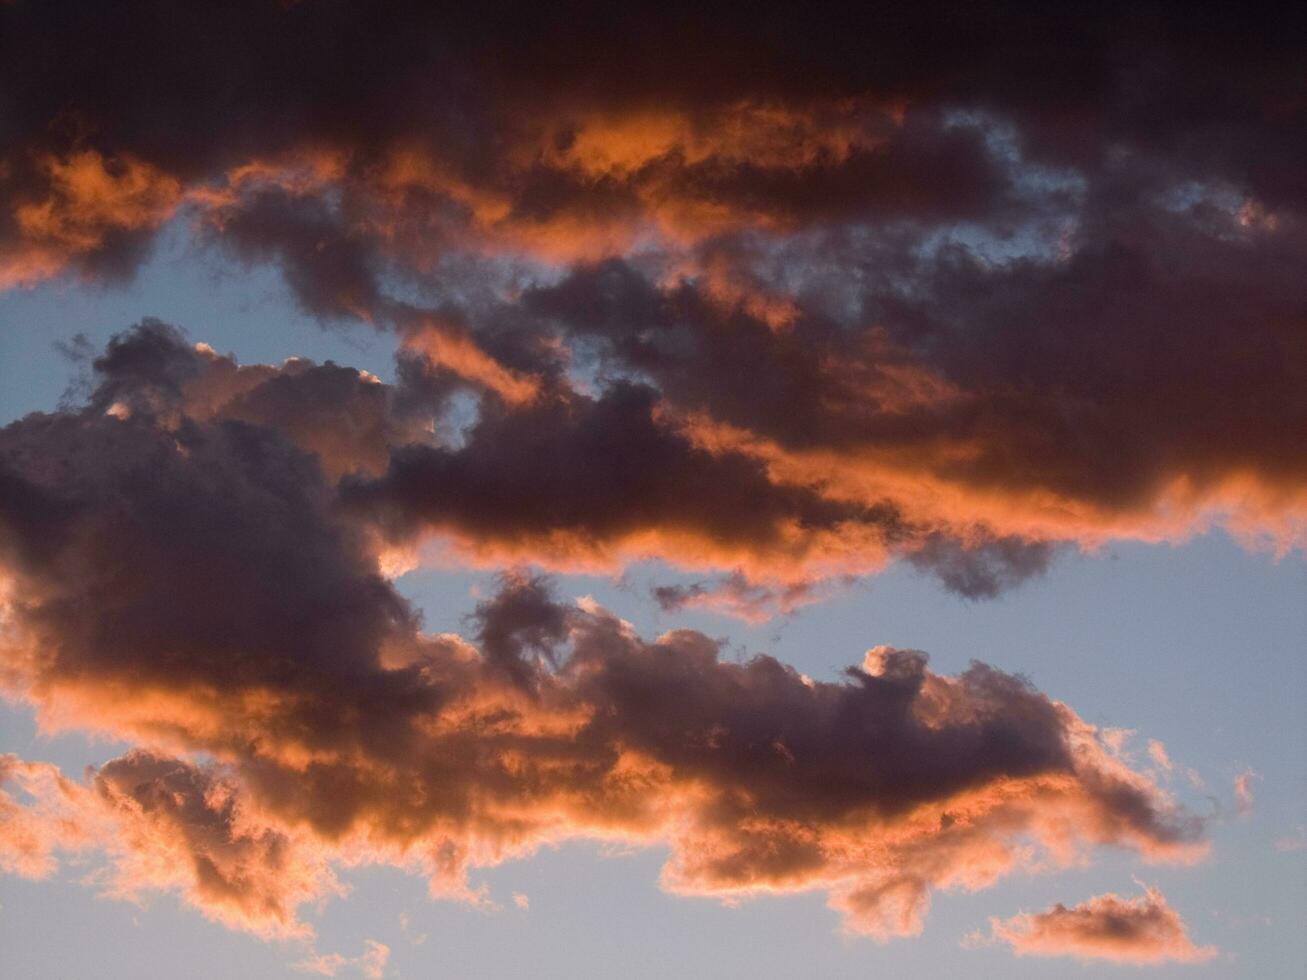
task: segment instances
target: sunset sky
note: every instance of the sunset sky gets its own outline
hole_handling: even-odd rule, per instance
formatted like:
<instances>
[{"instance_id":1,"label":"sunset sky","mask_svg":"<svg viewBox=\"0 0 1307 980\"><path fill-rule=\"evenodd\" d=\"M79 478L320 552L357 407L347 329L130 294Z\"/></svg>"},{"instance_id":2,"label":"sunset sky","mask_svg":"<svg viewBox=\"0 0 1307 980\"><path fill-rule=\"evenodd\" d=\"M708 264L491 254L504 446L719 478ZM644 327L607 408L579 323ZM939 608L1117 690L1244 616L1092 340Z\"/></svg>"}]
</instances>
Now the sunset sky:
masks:
<instances>
[{"instance_id":1,"label":"sunset sky","mask_svg":"<svg viewBox=\"0 0 1307 980\"><path fill-rule=\"evenodd\" d=\"M0 0L0 976L17 980L225 978L1292 977L1307 966L1307 29L1307 16L1154 4L595 4Z\"/></svg>"}]
</instances>

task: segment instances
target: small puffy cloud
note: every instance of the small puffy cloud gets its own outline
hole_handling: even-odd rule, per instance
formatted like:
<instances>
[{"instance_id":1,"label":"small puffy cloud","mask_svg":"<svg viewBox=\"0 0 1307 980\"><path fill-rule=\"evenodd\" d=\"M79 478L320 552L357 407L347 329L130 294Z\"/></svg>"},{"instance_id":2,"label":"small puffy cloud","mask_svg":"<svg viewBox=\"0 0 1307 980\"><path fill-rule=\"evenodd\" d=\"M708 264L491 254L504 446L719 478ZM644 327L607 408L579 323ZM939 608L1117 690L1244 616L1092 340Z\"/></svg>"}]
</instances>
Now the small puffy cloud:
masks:
<instances>
[{"instance_id":1,"label":"small puffy cloud","mask_svg":"<svg viewBox=\"0 0 1307 980\"><path fill-rule=\"evenodd\" d=\"M1195 945L1178 913L1170 907L1159 891L1147 886L1142 896L1130 900L1110 893L1093 897L1078 905L1069 907L1059 903L1040 913L1022 913L1008 919L991 918L991 941L1008 944L1018 956L1068 957L1137 965L1152 965L1170 961L1194 963L1207 961L1218 955L1216 947Z\"/></svg>"}]
</instances>

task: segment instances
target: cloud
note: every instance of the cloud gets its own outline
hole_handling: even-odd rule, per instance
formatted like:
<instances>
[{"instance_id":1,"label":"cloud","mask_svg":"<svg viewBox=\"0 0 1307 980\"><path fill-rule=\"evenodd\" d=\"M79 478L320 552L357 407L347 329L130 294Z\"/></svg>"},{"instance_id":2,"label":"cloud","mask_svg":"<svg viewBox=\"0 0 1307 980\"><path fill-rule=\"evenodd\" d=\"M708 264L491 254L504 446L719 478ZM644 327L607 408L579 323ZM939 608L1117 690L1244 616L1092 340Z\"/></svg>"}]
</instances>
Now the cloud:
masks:
<instances>
[{"instance_id":1,"label":"cloud","mask_svg":"<svg viewBox=\"0 0 1307 980\"><path fill-rule=\"evenodd\" d=\"M470 15L409 3L383 21L360 5L198 4L183 25L141 0L123 21L70 4L6 3L3 16L8 200L23 208L45 200L60 179L46 161L88 152L153 168L201 203L218 201L237 247L278 258L302 294L366 295L332 282L325 269L364 269L335 245L352 241L374 256L507 246L557 258L599 257L631 248L652 231L671 244L747 229L786 234L824 224L1007 220L1029 188L977 119L997 119L1015 130L1032 167L1075 169L1093 181L1124 157L1145 162L1173 187L1192 181L1235 182L1274 211L1301 202L1301 113L1292 99L1296 49L1287 33L1255 17L1189 16L1151 6L1126 17L1039 11L1037 31L1012 31L1012 22L1034 22L1022 3L958 16L949 2L890 12L833 5L774 13L761 21L729 9L687 12L662 5L637 5L616 16L594 17L585 7L524 16L499 2ZM3 236L15 250L39 250L41 241L9 214ZM323 234L311 211L329 209L343 235ZM113 241L87 241L80 253L101 256L119 250ZM294 199L271 200L259 192L266 183L285 186ZM87 203L116 200L115 188L97 188ZM336 163L303 178L306 158ZM230 54L250 37L259 39L246 58ZM1229 67L1217 80L1208 67L1218 60ZM80 38L103 39L92 52Z\"/></svg>"},{"instance_id":2,"label":"cloud","mask_svg":"<svg viewBox=\"0 0 1307 980\"><path fill-rule=\"evenodd\" d=\"M715 582L695 582L688 585L655 585L649 592L663 612L672 613L688 608L704 609L756 623L766 621L776 614L790 615L803 606L821 601L834 590L816 583L803 581L771 587L752 582L739 571L727 575Z\"/></svg>"},{"instance_id":3,"label":"cloud","mask_svg":"<svg viewBox=\"0 0 1307 980\"><path fill-rule=\"evenodd\" d=\"M0 824L5 830L6 846L0 850L0 867L27 877L43 877L54 871L58 851L98 849L106 853L107 863L86 879L108 897L138 901L148 891L173 891L214 921L269 938L305 938L312 930L296 918L297 905L344 893L319 850L292 832L275 830L248 818L235 784L213 767L203 767L143 750L134 750L91 773L86 784L69 781L48 764L23 762L9 755L0 760L0 785L15 782L31 800L24 806L0 790Z\"/></svg>"},{"instance_id":4,"label":"cloud","mask_svg":"<svg viewBox=\"0 0 1307 980\"><path fill-rule=\"evenodd\" d=\"M905 80L888 79L883 94L838 77L859 65L842 51L843 70L823 70L826 87L812 81L831 53L807 32L779 36L810 39L782 83L774 58L759 62L755 27L730 16L695 19L716 41L703 54L733 51L748 61L694 83L684 77L685 57L647 66L649 82L633 87L630 64L600 64L595 49L632 48L625 27L578 15L566 29L550 15L521 31L504 29L501 8L471 18L409 4L387 25L356 6L318 9L250 3L238 10L204 4L184 30L157 15L147 1L137 9L138 39L157 54L147 62L114 58L91 76L86 53L67 39L70 29L126 40L118 24L89 12L5 5L6 91L22 90L8 124L14 158L6 173L14 201L42 198L55 178L24 158L88 143L107 156L144 160L186 191L188 203L238 256L279 262L305 306L326 316L358 314L375 292L376 265L399 254L407 267L449 249L516 249L559 258L597 257L632 244L646 225L669 239L698 239L738 227L791 228L822 218L855 216L965 218L984 213L1003 182L976 127L954 125L934 107L903 116ZM690 42L674 16L652 9L639 16L640 36ZM374 69L347 72L349 98L340 96L340 62L323 54L344 45ZM24 54L37 44L59 52L65 71L52 73ZM15 218L6 229L16 251L34 251L41 243ZM225 57L236 37L259 36L257 57ZM115 242L93 239L81 251L101 256L117 251ZM188 45L195 57L185 61L161 53ZM589 57L594 75L574 70L580 56ZM551 78L554 95L542 97L542 77ZM326 159L335 167L306 167L302 161ZM60 266L52 259L37 274L52 275ZM162 89L179 95L161 103Z\"/></svg>"},{"instance_id":5,"label":"cloud","mask_svg":"<svg viewBox=\"0 0 1307 980\"><path fill-rule=\"evenodd\" d=\"M365 952L356 957L348 958L339 953L325 954L314 954L293 964L292 968L300 972L311 973L333 977L344 967L355 967L361 975L369 980L383 980L390 953L389 947L382 943L372 940L365 940Z\"/></svg>"},{"instance_id":6,"label":"cloud","mask_svg":"<svg viewBox=\"0 0 1307 980\"><path fill-rule=\"evenodd\" d=\"M1252 815L1255 799L1252 787L1252 780L1258 778L1258 774L1249 769L1235 776L1233 786L1233 793L1237 815L1242 816Z\"/></svg>"},{"instance_id":7,"label":"cloud","mask_svg":"<svg viewBox=\"0 0 1307 980\"><path fill-rule=\"evenodd\" d=\"M568 838L669 846L661 883L672 892L735 899L765 892L825 891L850 930L882 938L916 931L933 889L982 889L1004 874L1074 861L1096 845L1123 845L1151 860L1192 860L1202 854L1201 827L1152 782L1111 756L1092 727L1021 680L979 663L955 678L931 673L923 653L890 649L835 681L814 681L764 655L742 663L722 659L719 643L694 631L674 631L648 642L596 605L563 606L539 577L507 575L498 594L478 605L469 640L421 632L418 616L380 574L378 537L341 508L317 461L275 429L217 415L204 422L167 413L191 382L114 391L121 413L97 408L30 416L0 431L0 555L7 582L0 676L8 693L32 705L43 728L105 733L140 746L77 784L42 775L31 805L6 800L5 818L21 830L17 869L41 873L56 850L87 846L107 852L101 887L116 895L171 890L218 921L265 935L304 935L298 908L336 893L335 868L382 862L426 874L433 894L490 905L488 893L467 883L468 872ZM67 791L87 841L32 830Z\"/></svg>"},{"instance_id":8,"label":"cloud","mask_svg":"<svg viewBox=\"0 0 1307 980\"><path fill-rule=\"evenodd\" d=\"M773 483L762 465L737 453L714 453L697 447L659 418L657 393L644 385L616 384L596 398L566 392L511 411L486 404L460 446L408 446L396 450L383 477L351 481L343 490L346 503L399 538L437 534L447 536L484 564L534 560L557 567L613 566L641 556L665 556L689 567L742 567L763 578L800 578L813 571L874 568L884 561L889 546L904 533L894 508L830 501L811 488Z\"/></svg>"},{"instance_id":9,"label":"cloud","mask_svg":"<svg viewBox=\"0 0 1307 980\"><path fill-rule=\"evenodd\" d=\"M504 366L480 348L474 339L454 325L427 318L410 330L405 339L407 349L419 351L432 366L452 373L496 394L507 403L518 405L529 402L540 393L539 381Z\"/></svg>"},{"instance_id":10,"label":"cloud","mask_svg":"<svg viewBox=\"0 0 1307 980\"><path fill-rule=\"evenodd\" d=\"M1220 521L1252 541L1261 535L1285 549L1302 541L1302 476L1281 437L1284 414L1299 411L1294 378L1304 353L1293 328L1305 299L1278 259L1302 251L1305 239L1286 228L1271 241L1236 229L1221 235L1189 215L1162 212L1135 216L1130 233L1088 244L1069 259L1036 255L1009 262L983 261L961 247L914 259L895 274L868 279L850 299L860 311L851 318L824 312L820 285L783 331L734 303L722 306L693 278L664 285L619 259L574 270L564 281L526 293L522 304L579 344L594 344L605 370L647 378L667 401L666 413L697 445L754 457L780 482L820 487L828 499L892 502L907 522L952 530L939 545L922 544L919 561L944 569L959 589L981 595L1042 568L1057 540L1092 546L1112 537L1177 538ZM968 528L987 529L997 567L987 572L974 550L951 559L951 542L966 541ZM1205 340L1198 351L1172 329L1176 315ZM823 263L873 263L841 245ZM1258 353L1234 356L1256 335ZM779 263L763 275L794 275ZM1264 402L1238 394L1270 392ZM782 252L802 269L804 258Z\"/></svg>"},{"instance_id":11,"label":"cloud","mask_svg":"<svg viewBox=\"0 0 1307 980\"><path fill-rule=\"evenodd\" d=\"M883 937L913 929L933 888L982 888L1001 874L1038 866L1032 840L1056 864L1098 844L1124 844L1152 859L1190 859L1202 851L1198 827L1152 783L1108 754L1092 728L1018 679L979 664L955 679L930 673L923 654L888 650L871 668L817 683L765 656L740 664L721 659L718 643L688 630L645 641L599 608L560 605L540 578L515 573L476 608L471 639L422 633L418 616L379 572L385 542L352 500L339 498L318 445L318 385L347 394L364 420L384 420L396 393L345 369L307 366L243 369L155 324L114 342L96 365L100 381L86 408L24 418L0 431L0 554L6 581L0 681L35 709L42 727L108 733L141 749L105 766L84 787L19 767L40 791L32 806L7 802L19 870L40 873L60 848L98 845L109 853L102 883L115 895L166 888L226 924L273 936L303 933L296 908L334 893L333 867L371 861L426 873L434 893L486 904L489 896L466 883L467 872L569 837L671 845L662 883L672 891L732 898L768 891L825 890L853 929ZM683 450L649 418L647 394L633 388L578 408L581 439L610 439L605 413L646 418L650 440L603 479L610 493L628 478L640 513L683 492L646 466ZM747 540L787 514L781 503L736 514L705 477L689 507ZM41 809L71 785L81 815L69 826L117 828L74 841L42 830ZM625 519L598 490L573 512L595 529ZM573 457L548 446L532 476L540 484L567 479ZM476 432L461 450L412 446L460 472L459 452L481 452ZM718 473L768 488L756 469L732 463ZM689 465L714 473L714 457L688 455ZM441 506L480 507L461 490ZM477 511L452 512L475 528ZM558 477L540 468L562 456Z\"/></svg>"},{"instance_id":12,"label":"cloud","mask_svg":"<svg viewBox=\"0 0 1307 980\"><path fill-rule=\"evenodd\" d=\"M181 186L175 178L129 155L107 160L95 150L83 149L64 157L44 156L37 167L45 185L43 196L15 202L10 216L17 240L0 240L0 289L33 284L76 264L87 277L114 277L129 274L146 250L153 235L174 212L181 200Z\"/></svg>"},{"instance_id":13,"label":"cloud","mask_svg":"<svg viewBox=\"0 0 1307 980\"><path fill-rule=\"evenodd\" d=\"M920 654L887 650L875 675L854 671L844 683L813 682L762 656L743 666L722 662L707 637L682 632L645 645L604 613L575 614L572 654L556 673L540 669L531 690L497 684L498 671L480 658L462 667L481 671L478 686L452 693L443 711L404 718L406 756L380 746L301 761L307 747L282 734L286 722L267 716L259 744L234 753L190 731L180 737L197 748L208 744L227 761L215 770L139 750L108 764L77 790L77 825L103 821L110 827L85 845L108 849L109 865L99 877L110 894L129 897L149 888L176 891L219 922L267 935L306 935L291 911L339 892L330 865L387 862L428 874L438 894L478 896L459 884L469 868L524 854L544 842L577 837L672 845L662 884L676 893L731 897L824 889L849 930L883 939L918 932L932 889L982 889L1004 874L1076 860L1083 848L1110 843L1132 847L1151 859L1190 859L1201 852L1194 830L1147 781L1107 760L1092 731L1066 708L980 664L957 679L930 674ZM447 676L456 668L432 656L423 668ZM470 654L449 644L459 662Z\"/></svg>"},{"instance_id":14,"label":"cloud","mask_svg":"<svg viewBox=\"0 0 1307 980\"><path fill-rule=\"evenodd\" d=\"M218 244L249 264L270 260L280 266L292 290L308 313L327 319L335 317L372 321L382 301L372 243L368 237L341 225L341 219L321 196L299 193L277 185L260 187L242 194L240 206L228 205L215 207L205 218L210 234Z\"/></svg>"},{"instance_id":15,"label":"cloud","mask_svg":"<svg viewBox=\"0 0 1307 980\"><path fill-rule=\"evenodd\" d=\"M293 964L291 968L299 972L310 973L333 977L347 961L342 954L314 954Z\"/></svg>"},{"instance_id":16,"label":"cloud","mask_svg":"<svg viewBox=\"0 0 1307 980\"><path fill-rule=\"evenodd\" d=\"M1126 899L1111 893L1097 896L1070 908L1059 903L1040 913L1018 915L1006 920L991 919L992 940L1008 944L1018 956L1071 956L1086 960L1103 960L1122 964L1151 965L1169 961L1195 963L1209 960L1219 955L1216 947L1195 945L1189 937L1183 921L1157 890L1149 887L1140 898Z\"/></svg>"},{"instance_id":17,"label":"cloud","mask_svg":"<svg viewBox=\"0 0 1307 980\"><path fill-rule=\"evenodd\" d=\"M168 890L224 924L270 936L304 935L303 908L338 893L337 870L373 861L426 874L433 893L492 905L467 872L571 837L668 846L664 888L731 900L764 892L823 891L849 931L884 939L921 930L932 894L1072 861L1096 845L1123 845L1157 861L1201 854L1201 827L1120 753L1122 740L993 666L940 676L919 652L881 647L835 681L815 681L766 656L737 663L693 630L646 639L598 607L562 604L538 575L512 571L472 615L468 635L429 634L385 574L427 548L469 565L596 571L657 557L703 577L654 591L665 610L705 606L753 619L785 612L901 558L967 598L986 598L1042 574L1061 548L1178 539L1216 525L1280 553L1307 541L1307 471L1299 442L1307 420L1305 119L1296 31L1255 15L1142 6L1126 15L941 4L799 6L769 13L635 4L610 13L485 2L473 10L428 4L227 3L94 5L18 1L0 7L0 289L66 276L112 282L132 275L166 226L189 234L215 260L276 265L300 307L321 319L393 331L400 348L393 385L339 364L243 365L152 320L113 340L97 360L87 402L0 429L0 687L33 707L44 727L109 734L137 747L77 782L38 762L0 762L0 865L31 877L50 874L60 852L101 852L98 886L122 898ZM1110 913L1198 956L1160 895L1099 899L995 926L1026 937ZM384 945L308 959L311 969L384 971ZM1160 777L1174 768L1155 742Z\"/></svg>"},{"instance_id":18,"label":"cloud","mask_svg":"<svg viewBox=\"0 0 1307 980\"><path fill-rule=\"evenodd\" d=\"M63 2L0 6L6 151L0 162L0 283L26 284L67 271L93 277L128 275L169 220L236 262L276 264L300 305L318 318L395 330L405 346L397 401L473 389L482 403L463 448L337 420L311 446L337 478L353 469L352 449L375 484L356 493L396 528L451 536L467 558L613 567L635 557L671 557L778 595L877 570L889 556L905 557L963 596L982 599L1041 574L1063 544L1093 549L1114 538L1173 541L1216 525L1281 552L1304 544L1303 380L1307 190L1298 164L1307 140L1293 31L1257 17L1142 8L1127 16L923 3L906 12L826 4L747 18L730 9L692 12L637 4L610 18L479 5L475 15L404 3L383 20L362 4L194 3L184 25L142 0L118 18ZM317 369L267 388L241 411L264 424L286 398L357 401ZM495 492L469 503L428 484L495 477ZM604 480L631 494L629 507L593 499ZM347 430L359 435L348 448L325 443ZM500 527L496 503L522 516Z\"/></svg>"},{"instance_id":19,"label":"cloud","mask_svg":"<svg viewBox=\"0 0 1307 980\"><path fill-rule=\"evenodd\" d=\"M221 356L206 344L189 344L181 330L150 318L110 340L101 356L93 360L94 382L87 409L121 418L136 414L144 424L168 428L181 426L184 420L205 423L237 422L272 430L313 456L329 479L353 472L378 473L386 470L391 447L424 440L430 437L431 418L455 387L426 377L397 392L366 372L328 362L321 364L293 357L278 365L239 365L232 356Z\"/></svg>"},{"instance_id":20,"label":"cloud","mask_svg":"<svg viewBox=\"0 0 1307 980\"><path fill-rule=\"evenodd\" d=\"M1173 768L1173 764L1163 743L1157 740L1149 740L1147 748L1149 756L1156 765L1166 772L1170 772Z\"/></svg>"},{"instance_id":21,"label":"cloud","mask_svg":"<svg viewBox=\"0 0 1307 980\"><path fill-rule=\"evenodd\" d=\"M347 367L292 358L280 365L243 365L150 319L112 339L94 366L86 411L168 432L238 422L288 441L315 459L340 506L400 555L435 539L464 561L486 566L529 561L560 570L617 569L636 558L659 557L682 567L723 572L716 581L661 594L667 606L693 604L756 620L811 604L899 555L937 576L945 586L969 597L989 596L1042 572L1053 548L1044 542L996 537L977 525L961 528L908 522L895 501L876 496L863 501L829 495L820 483L781 477L746 448L706 444L672 414L657 389L637 382L614 382L592 396L564 382L549 347L508 327L474 341L458 323L440 327L414 311L414 332L399 352L394 385ZM458 429L459 392L479 399L471 423ZM430 354L431 331L449 330L457 345Z\"/></svg>"},{"instance_id":22,"label":"cloud","mask_svg":"<svg viewBox=\"0 0 1307 980\"><path fill-rule=\"evenodd\" d=\"M336 869L370 862L426 874L433 894L494 905L467 873L569 838L669 846L661 884L673 892L733 900L761 893L824 891L849 930L882 939L919 931L932 891L984 888L1003 875L1074 862L1098 845L1126 846L1149 860L1192 860L1202 855L1201 824L1116 754L1112 740L1020 679L979 663L954 678L930 672L924 653L882 647L835 681L814 681L769 657L723 660L720 642L684 629L648 641L592 603L560 604L546 580L525 572L504 575L498 593L478 603L467 638L422 632L419 616L380 573L386 540L323 469L311 391L294 383L321 375L380 416L397 395L341 368L243 369L152 324L109 346L87 408L28 416L0 431L0 555L5 581L0 677L7 692L32 706L42 727L113 735L140 747L76 784L48 769L10 762L31 800L5 799L15 870L45 874L60 849L100 849L106 856L101 886L124 897L168 889L223 923L267 935L304 935L300 908L336 893ZM681 450L649 420L650 443L629 457L617 439L609 493L629 479L639 515L682 491L644 466ZM748 538L786 510L734 512L706 478L690 506ZM648 412L647 394L634 387L583 406L581 439L609 439L605 413ZM290 380L284 398L307 414L284 427L250 421L227 406L264 404L255 393ZM571 478L572 458L548 445L533 474L539 484ZM596 491L573 518L600 529L625 513ZM473 432L462 450L414 445L459 473L458 454L480 446ZM765 476L743 465L723 470L767 489ZM480 506L461 491L442 506ZM688 457L712 473L713 457Z\"/></svg>"},{"instance_id":23,"label":"cloud","mask_svg":"<svg viewBox=\"0 0 1307 980\"><path fill-rule=\"evenodd\" d=\"M0 871L34 879L46 878L57 868L56 851L75 849L92 841L86 830L76 822L66 819L63 812L65 800L78 794L77 787L63 777L56 767L43 763L24 761L11 754L0 755L0 825L5 831L0 840ZM17 788L23 796L15 798L8 788Z\"/></svg>"}]
</instances>

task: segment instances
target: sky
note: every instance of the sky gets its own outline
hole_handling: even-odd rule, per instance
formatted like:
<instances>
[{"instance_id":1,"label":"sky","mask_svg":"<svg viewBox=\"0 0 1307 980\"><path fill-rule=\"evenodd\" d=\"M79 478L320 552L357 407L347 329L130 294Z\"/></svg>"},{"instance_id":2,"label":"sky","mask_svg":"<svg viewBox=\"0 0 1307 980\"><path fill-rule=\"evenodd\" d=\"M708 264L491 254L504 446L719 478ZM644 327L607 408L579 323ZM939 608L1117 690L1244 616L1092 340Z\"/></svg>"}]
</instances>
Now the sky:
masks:
<instances>
[{"instance_id":1,"label":"sky","mask_svg":"<svg viewBox=\"0 0 1307 980\"><path fill-rule=\"evenodd\" d=\"M102 3L0 2L0 975L26 978L385 977L1294 977L1307 961L1307 423L1307 78L1300 70L1304 17L1143 4L655 5L288 2Z\"/></svg>"}]
</instances>

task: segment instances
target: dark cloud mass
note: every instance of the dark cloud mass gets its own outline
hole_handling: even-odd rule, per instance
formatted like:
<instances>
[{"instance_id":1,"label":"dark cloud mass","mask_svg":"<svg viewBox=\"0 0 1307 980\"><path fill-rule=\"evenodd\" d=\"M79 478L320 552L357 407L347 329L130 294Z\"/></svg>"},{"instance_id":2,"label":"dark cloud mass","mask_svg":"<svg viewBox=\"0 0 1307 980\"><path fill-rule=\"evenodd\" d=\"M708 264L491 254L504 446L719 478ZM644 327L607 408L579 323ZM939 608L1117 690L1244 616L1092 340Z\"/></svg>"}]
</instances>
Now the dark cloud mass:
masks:
<instances>
[{"instance_id":1,"label":"dark cloud mass","mask_svg":"<svg viewBox=\"0 0 1307 980\"><path fill-rule=\"evenodd\" d=\"M674 629L650 641L587 598L564 603L545 573L613 572L650 558L692 575L650 590L663 613L706 608L756 621L796 611L902 559L967 599L987 599L1047 571L1060 551L1118 540L1176 541L1214 526L1279 553L1307 545L1307 21L1302 11L1147 3L597 4L0 0L0 290L71 278L112 285L131 278L166 228L193 246L192 261L279 268L293 301L324 324L378 331L397 347L393 379L306 358L250 365L146 318L92 357L85 343L63 346L86 367L84 398L0 428L0 689L35 709L43 725L125 739L134 749L76 781L43 763L0 757L0 868L49 875L62 852L99 853L94 883L113 896L167 889L222 923L268 936L305 936L302 907L341 891L339 869L370 862L422 871L435 894L494 904L468 873L567 838L667 846L664 888L730 900L764 892L821 890L850 930L882 939L919 932L933 891L984 888L1006 873L1074 864L1096 845L1123 845L1153 860L1199 857L1202 827L1123 757L1115 740L1022 679L982 663L945 677L918 652L876 646L836 680L814 680L765 655L739 660L703 633ZM994 937L1021 951L1148 961L1207 958L1157 892L1131 902L1111 894L994 924ZM501 571L460 634L429 634L392 576L427 558Z\"/></svg>"},{"instance_id":2,"label":"dark cloud mass","mask_svg":"<svg viewBox=\"0 0 1307 980\"><path fill-rule=\"evenodd\" d=\"M442 374L491 392L465 446L402 450L411 433L377 433L359 467L333 449L333 473L388 473L357 496L384 510L387 526L476 535L479 551L554 562L674 554L767 589L812 587L905 553L965 596L986 596L1041 570L1058 542L1095 546L1110 538L1176 539L1216 523L1283 551L1303 544L1307 297L1303 284L1307 85L1299 68L1303 15L1260 8L974 3L767 5L763 8L567 4L524 13L519 6L309 2L211 5L12 3L0 7L0 283L24 285L68 271L95 278L128 274L164 223L183 220L220 255L279 266L299 303L316 317L398 330L407 348L400 376L417 381L424 358ZM836 526L852 531L854 557L811 541ZM262 394L245 414L266 421L285 392ZM353 404L315 373L297 386Z\"/></svg>"},{"instance_id":3,"label":"dark cloud mass","mask_svg":"<svg viewBox=\"0 0 1307 980\"><path fill-rule=\"evenodd\" d=\"M940 528L905 521L894 503L829 498L817 484L776 479L762 462L743 452L706 449L663 413L661 395L649 384L617 380L592 397L572 389L544 362L524 356L539 374L514 374L456 330L401 353L397 383L388 385L351 368L292 359L279 366L239 365L156 320L114 337L94 363L86 416L112 432L115 421L141 424L159 440L187 439L208 431L277 443L304 453L303 467L320 471L322 506L348 513L363 534L382 540L396 559L433 535L453 545L464 559L487 565L534 562L561 569L604 567L651 555L690 568L732 568L719 609L752 619L795 608L830 591L819 579L875 569L890 556L904 554L962 594L983 595L1043 569L1044 548L982 535L963 542ZM474 423L454 439L449 424L450 399L458 392L478 394L480 407ZM499 336L499 347L511 359L516 341L510 333ZM42 424L56 430L72 416L52 416Z\"/></svg>"}]
</instances>

